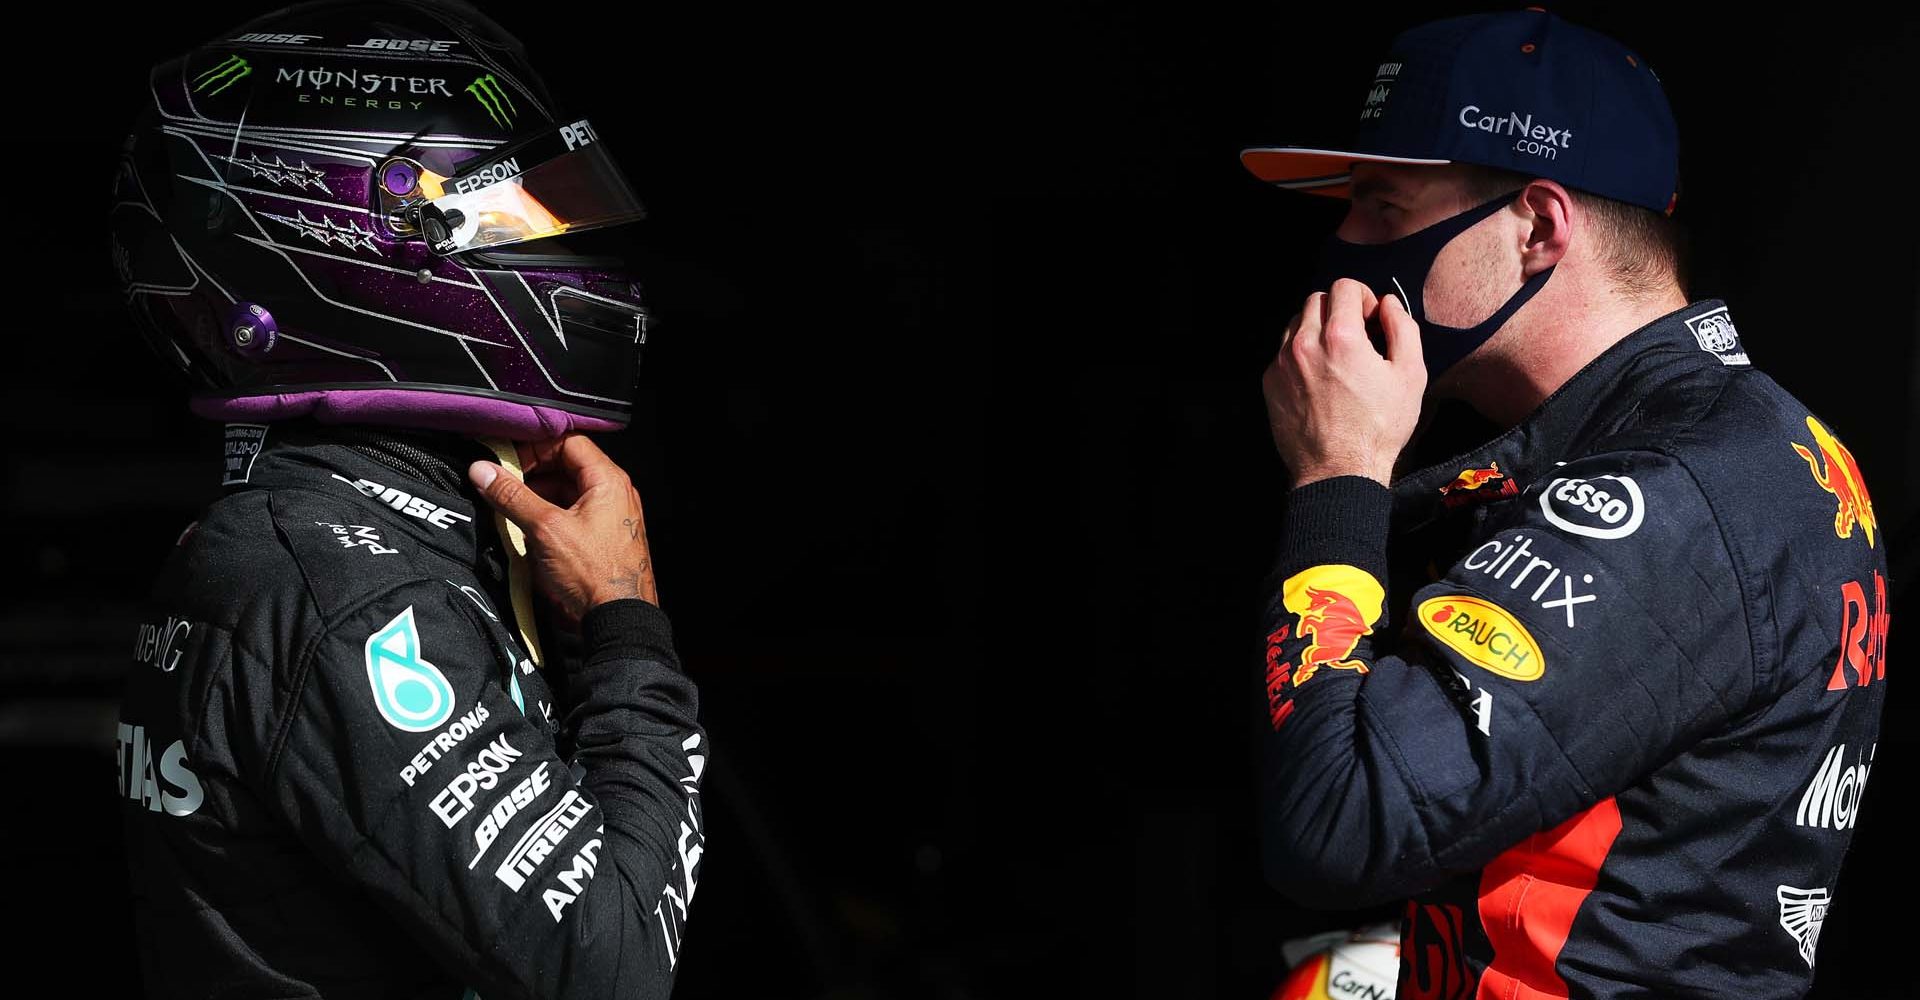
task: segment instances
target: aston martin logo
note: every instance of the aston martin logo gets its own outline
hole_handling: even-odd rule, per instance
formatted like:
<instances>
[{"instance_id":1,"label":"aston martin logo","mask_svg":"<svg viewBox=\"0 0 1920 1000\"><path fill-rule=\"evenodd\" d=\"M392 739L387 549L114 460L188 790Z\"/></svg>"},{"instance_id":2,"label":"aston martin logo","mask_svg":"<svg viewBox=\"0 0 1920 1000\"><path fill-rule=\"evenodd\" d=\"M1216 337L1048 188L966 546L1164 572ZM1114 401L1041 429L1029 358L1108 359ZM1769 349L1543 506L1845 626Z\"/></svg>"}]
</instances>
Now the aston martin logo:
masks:
<instances>
[{"instance_id":1,"label":"aston martin logo","mask_svg":"<svg viewBox=\"0 0 1920 1000\"><path fill-rule=\"evenodd\" d=\"M301 190L317 189L325 194L332 195L324 180L324 173L303 160L296 166L287 164L278 156L270 163L260 160L256 154L251 154L244 160L233 156L216 154L216 158L224 160L247 171L251 178L264 179L277 187L290 185Z\"/></svg>"},{"instance_id":2,"label":"aston martin logo","mask_svg":"<svg viewBox=\"0 0 1920 1000\"><path fill-rule=\"evenodd\" d=\"M343 228L330 218L324 216L319 220L308 219L302 210L294 217L264 213L258 213L263 217L292 227L300 234L316 240L324 245L338 245L353 249L362 249L378 253L372 233L358 226L357 222L350 219L347 227Z\"/></svg>"},{"instance_id":3,"label":"aston martin logo","mask_svg":"<svg viewBox=\"0 0 1920 1000\"><path fill-rule=\"evenodd\" d=\"M1780 907L1780 924L1797 941L1799 954L1812 969L1814 965L1817 941L1830 904L1830 894L1828 888L1802 889L1786 885L1778 885L1777 896Z\"/></svg>"}]
</instances>

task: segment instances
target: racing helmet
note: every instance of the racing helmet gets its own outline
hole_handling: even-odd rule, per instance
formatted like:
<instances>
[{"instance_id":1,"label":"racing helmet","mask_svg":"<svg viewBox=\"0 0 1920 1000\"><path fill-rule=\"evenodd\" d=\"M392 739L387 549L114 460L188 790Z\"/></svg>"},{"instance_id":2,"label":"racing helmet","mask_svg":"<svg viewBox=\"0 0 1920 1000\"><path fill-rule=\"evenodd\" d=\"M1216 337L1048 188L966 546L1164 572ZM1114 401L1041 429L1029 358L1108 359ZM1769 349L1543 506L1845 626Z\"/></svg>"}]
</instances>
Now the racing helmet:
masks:
<instances>
[{"instance_id":1,"label":"racing helmet","mask_svg":"<svg viewBox=\"0 0 1920 1000\"><path fill-rule=\"evenodd\" d=\"M457 0L319 0L268 13L151 70L144 109L126 141L114 183L111 255L135 319L153 346L190 376L193 412L212 419L262 421L309 415L324 422L376 423L529 440L580 430L613 430L628 423L648 321L637 280L600 230L642 219L643 208L590 120L561 111L527 63L521 44L479 11Z\"/></svg>"}]
</instances>

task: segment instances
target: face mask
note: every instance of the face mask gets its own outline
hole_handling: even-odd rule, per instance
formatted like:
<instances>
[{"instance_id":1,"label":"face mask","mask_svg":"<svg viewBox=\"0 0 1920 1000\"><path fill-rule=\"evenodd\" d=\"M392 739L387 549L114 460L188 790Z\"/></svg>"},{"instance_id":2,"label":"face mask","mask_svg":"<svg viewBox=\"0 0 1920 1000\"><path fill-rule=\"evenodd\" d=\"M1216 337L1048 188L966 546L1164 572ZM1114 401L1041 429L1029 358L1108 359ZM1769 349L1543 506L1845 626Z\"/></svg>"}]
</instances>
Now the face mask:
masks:
<instances>
[{"instance_id":1,"label":"face mask","mask_svg":"<svg viewBox=\"0 0 1920 1000\"><path fill-rule=\"evenodd\" d=\"M1552 265L1532 277L1494 314L1473 327L1461 328L1430 323L1425 314L1422 296L1427 276L1442 249L1459 235L1512 202L1511 193L1458 214L1400 239L1380 244L1356 244L1331 236L1322 250L1312 289L1327 290L1335 279L1344 277L1362 281L1378 295L1394 294L1400 298L1419 325L1422 349L1430 381L1464 358L1496 333L1501 326L1542 288L1552 272Z\"/></svg>"}]
</instances>

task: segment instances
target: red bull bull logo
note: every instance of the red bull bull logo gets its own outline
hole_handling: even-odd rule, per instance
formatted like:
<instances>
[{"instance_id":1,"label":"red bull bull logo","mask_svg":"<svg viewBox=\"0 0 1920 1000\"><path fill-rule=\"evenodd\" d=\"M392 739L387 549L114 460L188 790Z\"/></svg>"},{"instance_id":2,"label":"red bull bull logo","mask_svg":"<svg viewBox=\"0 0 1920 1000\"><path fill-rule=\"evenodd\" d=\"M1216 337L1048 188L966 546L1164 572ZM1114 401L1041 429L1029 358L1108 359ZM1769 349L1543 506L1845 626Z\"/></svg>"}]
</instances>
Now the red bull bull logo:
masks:
<instances>
[{"instance_id":1,"label":"red bull bull logo","mask_svg":"<svg viewBox=\"0 0 1920 1000\"><path fill-rule=\"evenodd\" d=\"M1466 468L1450 483L1440 488L1444 504L1450 509L1474 503L1486 502L1518 495L1519 491L1518 484L1499 469L1496 461L1485 468Z\"/></svg>"},{"instance_id":2,"label":"red bull bull logo","mask_svg":"<svg viewBox=\"0 0 1920 1000\"><path fill-rule=\"evenodd\" d=\"M1366 673L1366 664L1351 657L1361 639L1372 633L1372 624L1381 617L1385 591L1369 573L1349 565L1326 565L1311 568L1290 578L1283 587L1284 606L1296 615L1295 637L1310 639L1291 675L1296 688L1306 683L1322 669L1341 669Z\"/></svg>"},{"instance_id":3,"label":"red bull bull logo","mask_svg":"<svg viewBox=\"0 0 1920 1000\"><path fill-rule=\"evenodd\" d=\"M1835 534L1842 539L1850 538L1856 525L1860 527L1871 549L1874 545L1874 535L1877 523L1863 478L1851 453L1818 421L1810 415L1805 420L1814 440L1814 450L1795 442L1789 442L1794 450L1806 461L1816 483L1823 489L1836 497L1838 504L1834 525Z\"/></svg>"},{"instance_id":4,"label":"red bull bull logo","mask_svg":"<svg viewBox=\"0 0 1920 1000\"><path fill-rule=\"evenodd\" d=\"M1309 606L1299 616L1299 634L1314 638L1302 653L1299 668L1295 675L1296 686L1311 678L1322 667L1367 672L1365 664L1348 659L1361 638L1372 631L1353 600L1339 592L1308 587Z\"/></svg>"}]
</instances>

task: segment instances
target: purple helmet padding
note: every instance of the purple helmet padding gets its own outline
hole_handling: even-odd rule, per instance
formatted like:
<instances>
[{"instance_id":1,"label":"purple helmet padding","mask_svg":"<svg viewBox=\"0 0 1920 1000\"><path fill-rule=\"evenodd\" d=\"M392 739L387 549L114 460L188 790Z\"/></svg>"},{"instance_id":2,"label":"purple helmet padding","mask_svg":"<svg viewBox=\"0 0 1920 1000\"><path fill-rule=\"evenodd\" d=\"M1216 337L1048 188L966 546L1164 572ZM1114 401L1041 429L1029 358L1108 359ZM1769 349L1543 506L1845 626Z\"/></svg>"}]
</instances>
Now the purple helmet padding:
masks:
<instances>
[{"instance_id":1,"label":"purple helmet padding","mask_svg":"<svg viewBox=\"0 0 1920 1000\"><path fill-rule=\"evenodd\" d=\"M525 441L557 438L571 431L619 431L626 423L543 406L423 390L373 389L365 390L322 390L233 398L194 397L189 404L195 415L216 420L270 421L311 415L321 423L382 424Z\"/></svg>"}]
</instances>

